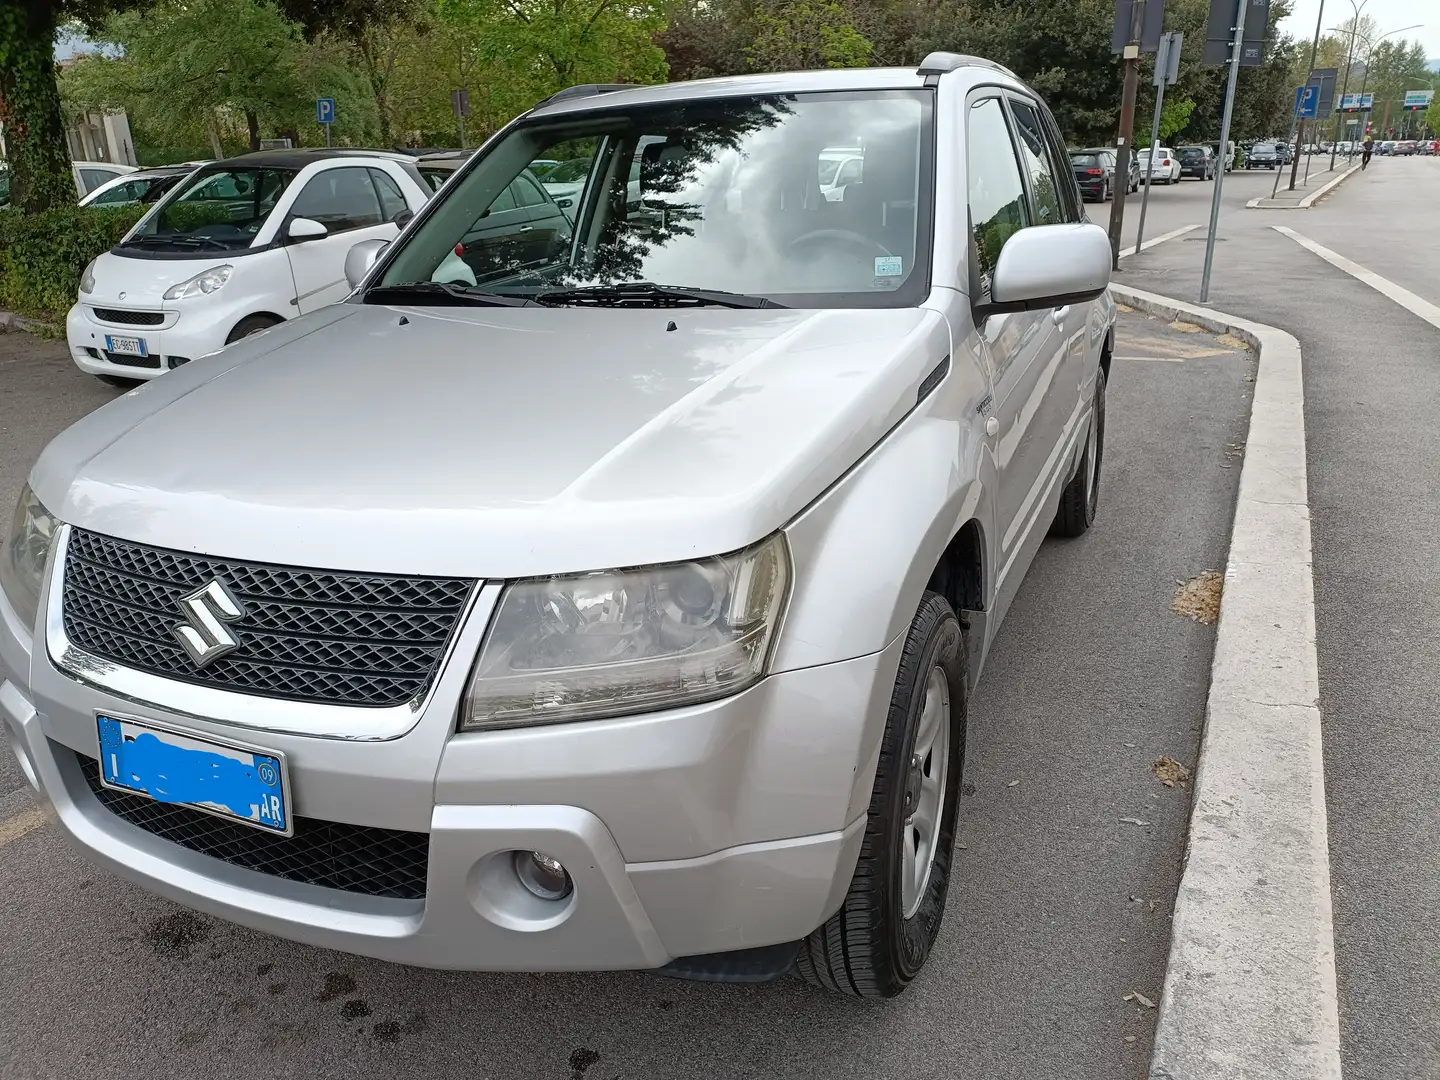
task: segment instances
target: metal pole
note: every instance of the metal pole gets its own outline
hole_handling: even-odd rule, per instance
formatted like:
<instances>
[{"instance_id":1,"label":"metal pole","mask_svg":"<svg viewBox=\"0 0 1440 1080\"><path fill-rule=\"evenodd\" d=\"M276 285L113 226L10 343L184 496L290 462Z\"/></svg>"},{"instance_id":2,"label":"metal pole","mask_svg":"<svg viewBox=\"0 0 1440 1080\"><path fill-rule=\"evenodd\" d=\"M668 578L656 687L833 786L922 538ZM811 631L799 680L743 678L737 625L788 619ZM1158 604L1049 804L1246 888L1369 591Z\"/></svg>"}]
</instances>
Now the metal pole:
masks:
<instances>
[{"instance_id":1,"label":"metal pole","mask_svg":"<svg viewBox=\"0 0 1440 1080\"><path fill-rule=\"evenodd\" d=\"M1156 97L1155 112L1150 143L1150 157L1147 161L1145 181L1135 249L1137 254L1142 250L1144 226L1148 207L1148 199L1153 182L1150 167L1158 143L1160 122L1165 93L1165 75L1161 73L1157 76L1160 81ZM1157 54L1157 64L1159 61L1159 54Z\"/></svg>"},{"instance_id":2,"label":"metal pole","mask_svg":"<svg viewBox=\"0 0 1440 1080\"><path fill-rule=\"evenodd\" d=\"M465 119L463 114L458 115L460 147L463 150L467 148L465 129Z\"/></svg>"},{"instance_id":3,"label":"metal pole","mask_svg":"<svg viewBox=\"0 0 1440 1080\"><path fill-rule=\"evenodd\" d=\"M1321 1L1312 47L1306 81L1308 86L1314 70L1318 52L1318 44L1323 23L1324 0ZM1292 191L1296 189L1296 181L1299 165L1299 156L1297 144L1297 153L1292 166L1292 171L1288 189ZM1306 181L1308 185L1309 163L1307 154L1306 171ZM1299 125L1300 130L1303 136L1304 123L1302 120ZM1318 115L1314 130L1318 130L1319 123Z\"/></svg>"},{"instance_id":4,"label":"metal pole","mask_svg":"<svg viewBox=\"0 0 1440 1080\"><path fill-rule=\"evenodd\" d=\"M331 123L327 122L324 126L325 131L326 145L327 149L331 147Z\"/></svg>"},{"instance_id":5,"label":"metal pole","mask_svg":"<svg viewBox=\"0 0 1440 1080\"><path fill-rule=\"evenodd\" d=\"M1247 0L1237 0L1237 10L1233 34L1225 101L1220 138L1222 154L1228 146L1245 26ZM1213 196L1199 300L1202 304L1208 302L1209 288L1223 184L1224 175L1223 168L1216 180Z\"/></svg>"},{"instance_id":6,"label":"metal pole","mask_svg":"<svg viewBox=\"0 0 1440 1080\"><path fill-rule=\"evenodd\" d=\"M1296 110L1296 116L1292 117L1292 126L1287 137L1287 144L1295 142L1295 133L1298 120L1298 105ZM1278 192L1278 184L1284 168L1277 166L1275 179L1272 189L1272 200ZM1294 161L1298 164L1299 150L1298 143L1295 147L1295 154Z\"/></svg>"},{"instance_id":7,"label":"metal pole","mask_svg":"<svg viewBox=\"0 0 1440 1080\"><path fill-rule=\"evenodd\" d=\"M1125 51L1125 64L1120 125L1117 141L1117 157L1116 174L1126 179L1113 200L1109 229L1112 251L1112 264L1114 269L1119 270L1119 255L1123 225L1125 196L1128 192L1128 181L1132 149L1135 105L1138 89L1138 77L1145 5L1146 0L1132 0L1129 38Z\"/></svg>"},{"instance_id":8,"label":"metal pole","mask_svg":"<svg viewBox=\"0 0 1440 1080\"><path fill-rule=\"evenodd\" d=\"M1347 58L1345 74L1340 96L1342 107L1348 86L1348 80L1353 62L1354 45L1358 29L1360 14L1368 0L1364 0L1357 9L1351 0L1355 13L1350 34L1350 43ZM1337 112L1336 136L1332 144L1331 170L1334 170L1338 148L1339 134L1342 127L1340 118L1343 114Z\"/></svg>"}]
</instances>

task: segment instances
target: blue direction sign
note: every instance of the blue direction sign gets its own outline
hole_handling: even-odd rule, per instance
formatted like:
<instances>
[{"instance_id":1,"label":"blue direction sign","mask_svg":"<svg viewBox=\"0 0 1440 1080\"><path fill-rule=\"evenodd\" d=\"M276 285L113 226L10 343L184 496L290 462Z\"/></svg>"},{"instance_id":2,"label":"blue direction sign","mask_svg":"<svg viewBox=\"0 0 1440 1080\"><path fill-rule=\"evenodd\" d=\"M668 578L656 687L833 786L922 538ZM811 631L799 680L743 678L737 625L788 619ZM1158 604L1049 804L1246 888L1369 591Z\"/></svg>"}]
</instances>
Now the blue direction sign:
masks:
<instances>
[{"instance_id":1,"label":"blue direction sign","mask_svg":"<svg viewBox=\"0 0 1440 1080\"><path fill-rule=\"evenodd\" d=\"M317 98L316 107L317 122L321 124L329 124L334 122L336 109L334 98Z\"/></svg>"},{"instance_id":2,"label":"blue direction sign","mask_svg":"<svg viewBox=\"0 0 1440 1080\"><path fill-rule=\"evenodd\" d=\"M1313 119L1318 117L1318 110L1320 99L1320 85L1309 85L1297 88L1296 92L1295 115L1300 119Z\"/></svg>"}]
</instances>

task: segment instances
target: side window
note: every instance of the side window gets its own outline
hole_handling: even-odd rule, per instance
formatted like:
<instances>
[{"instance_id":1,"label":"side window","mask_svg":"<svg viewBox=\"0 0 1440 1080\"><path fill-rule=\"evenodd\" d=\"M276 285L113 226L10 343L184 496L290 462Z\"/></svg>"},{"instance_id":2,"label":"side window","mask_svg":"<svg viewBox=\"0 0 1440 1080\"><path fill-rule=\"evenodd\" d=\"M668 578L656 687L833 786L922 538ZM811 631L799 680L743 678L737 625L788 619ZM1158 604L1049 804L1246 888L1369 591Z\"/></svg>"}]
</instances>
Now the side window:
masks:
<instances>
[{"instance_id":1,"label":"side window","mask_svg":"<svg viewBox=\"0 0 1440 1080\"><path fill-rule=\"evenodd\" d=\"M986 97L973 102L968 110L967 157L969 217L978 274L979 300L988 301L995 266L1004 245L1013 234L1031 223L1027 207L1024 187L1003 106L999 98Z\"/></svg>"},{"instance_id":2,"label":"side window","mask_svg":"<svg viewBox=\"0 0 1440 1080\"><path fill-rule=\"evenodd\" d=\"M512 182L495 197L488 209L487 214L492 215L517 209L517 204L514 191L514 183Z\"/></svg>"},{"instance_id":3,"label":"side window","mask_svg":"<svg viewBox=\"0 0 1440 1080\"><path fill-rule=\"evenodd\" d=\"M94 190L112 179L118 174L105 170L81 168L80 172L81 178L87 193Z\"/></svg>"},{"instance_id":4,"label":"side window","mask_svg":"<svg viewBox=\"0 0 1440 1080\"><path fill-rule=\"evenodd\" d=\"M852 158L844 162L836 179L835 186L843 186L862 181L863 160L858 158Z\"/></svg>"},{"instance_id":5,"label":"side window","mask_svg":"<svg viewBox=\"0 0 1440 1080\"><path fill-rule=\"evenodd\" d=\"M299 195L291 209L291 216L313 219L326 226L331 234L378 225L384 221L375 188L370 181L367 170L362 167L345 167L326 170L313 177Z\"/></svg>"},{"instance_id":6,"label":"side window","mask_svg":"<svg viewBox=\"0 0 1440 1080\"><path fill-rule=\"evenodd\" d=\"M1013 99L1009 102L1015 119L1022 164L1029 177L1034 209L1034 225L1045 225L1061 223L1069 219L1062 194L1052 165L1043 123L1037 110L1028 103Z\"/></svg>"},{"instance_id":7,"label":"side window","mask_svg":"<svg viewBox=\"0 0 1440 1080\"><path fill-rule=\"evenodd\" d=\"M149 186L147 181L127 181L116 186L98 196L90 205L123 205L134 202L139 201Z\"/></svg>"},{"instance_id":8,"label":"side window","mask_svg":"<svg viewBox=\"0 0 1440 1080\"><path fill-rule=\"evenodd\" d=\"M369 169L370 175L380 198L381 212L385 221L393 221L396 216L408 208L406 201L394 179L379 169Z\"/></svg>"},{"instance_id":9,"label":"side window","mask_svg":"<svg viewBox=\"0 0 1440 1080\"><path fill-rule=\"evenodd\" d=\"M512 184L516 199L517 205L524 207L543 205L546 201L545 195L538 185L527 175L523 173Z\"/></svg>"}]
</instances>

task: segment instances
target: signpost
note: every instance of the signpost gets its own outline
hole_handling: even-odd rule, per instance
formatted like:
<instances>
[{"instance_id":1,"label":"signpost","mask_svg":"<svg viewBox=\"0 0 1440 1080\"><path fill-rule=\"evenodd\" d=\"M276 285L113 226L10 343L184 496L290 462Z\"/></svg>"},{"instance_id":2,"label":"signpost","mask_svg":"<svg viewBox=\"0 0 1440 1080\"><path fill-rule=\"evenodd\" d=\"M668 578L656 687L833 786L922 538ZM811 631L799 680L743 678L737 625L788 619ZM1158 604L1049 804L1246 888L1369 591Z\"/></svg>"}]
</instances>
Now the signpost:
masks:
<instances>
[{"instance_id":1,"label":"signpost","mask_svg":"<svg viewBox=\"0 0 1440 1080\"><path fill-rule=\"evenodd\" d=\"M1402 107L1402 111L1426 111L1434 98L1434 90L1426 90L1412 90L1406 91Z\"/></svg>"},{"instance_id":2,"label":"signpost","mask_svg":"<svg viewBox=\"0 0 1440 1080\"><path fill-rule=\"evenodd\" d=\"M1124 57L1124 76L1120 122L1116 145L1117 149L1116 176L1125 178L1125 182L1117 188L1112 205L1109 227L1113 267L1118 270L1125 201L1133 149L1133 133L1135 106L1138 90L1139 59L1143 52L1157 52L1162 34L1164 0L1116 0L1115 26L1112 41L1112 50Z\"/></svg>"},{"instance_id":3,"label":"signpost","mask_svg":"<svg viewBox=\"0 0 1440 1080\"><path fill-rule=\"evenodd\" d=\"M1302 128L1304 119L1314 119L1318 113L1320 87L1313 84L1296 88L1291 130L1288 141L1294 144L1294 163L1298 168L1298 158L1303 150L1297 137L1297 129ZM1283 169L1277 168L1275 180L1272 190L1272 200L1278 191L1279 180Z\"/></svg>"},{"instance_id":4,"label":"signpost","mask_svg":"<svg viewBox=\"0 0 1440 1080\"><path fill-rule=\"evenodd\" d=\"M334 98L323 97L316 100L316 112L317 122L324 127L327 148L332 145L331 129L336 115L336 107Z\"/></svg>"},{"instance_id":5,"label":"signpost","mask_svg":"<svg viewBox=\"0 0 1440 1080\"><path fill-rule=\"evenodd\" d=\"M1151 140L1149 144L1151 158L1147 159L1142 198L1141 212L1137 230L1136 253L1143 247L1143 234L1151 185L1149 164L1154 155L1159 139L1159 129L1166 87L1178 81L1180 60L1183 43L1183 32L1171 32L1163 35L1156 53L1155 68L1153 81L1157 89ZM1123 180L1123 187L1128 191L1128 167Z\"/></svg>"},{"instance_id":6,"label":"signpost","mask_svg":"<svg viewBox=\"0 0 1440 1080\"><path fill-rule=\"evenodd\" d=\"M470 115L470 101L468 88L462 88L452 91L452 110L457 118L459 126L459 136L461 149L467 149L465 130L465 117Z\"/></svg>"},{"instance_id":7,"label":"signpost","mask_svg":"<svg viewBox=\"0 0 1440 1080\"><path fill-rule=\"evenodd\" d=\"M1320 90L1319 101L1317 107L1316 122L1312 128L1312 140L1321 131L1321 121L1329 118L1333 111L1335 84L1338 73L1338 68L1313 68L1310 74L1307 84L1319 86ZM1305 184L1308 185L1311 158L1306 154L1306 165ZM1297 165L1292 171L1290 190L1294 190Z\"/></svg>"},{"instance_id":8,"label":"signpost","mask_svg":"<svg viewBox=\"0 0 1440 1080\"><path fill-rule=\"evenodd\" d=\"M1212 0L1204 60L1207 65L1228 64L1227 82L1220 137L1221 154L1227 153L1239 69L1242 65L1255 66L1263 60L1265 35L1268 27L1269 0ZM1215 181L1199 299L1201 303L1207 303L1224 177L1223 167ZM1229 56L1218 56L1211 44L1218 30L1228 25L1230 36Z\"/></svg>"}]
</instances>

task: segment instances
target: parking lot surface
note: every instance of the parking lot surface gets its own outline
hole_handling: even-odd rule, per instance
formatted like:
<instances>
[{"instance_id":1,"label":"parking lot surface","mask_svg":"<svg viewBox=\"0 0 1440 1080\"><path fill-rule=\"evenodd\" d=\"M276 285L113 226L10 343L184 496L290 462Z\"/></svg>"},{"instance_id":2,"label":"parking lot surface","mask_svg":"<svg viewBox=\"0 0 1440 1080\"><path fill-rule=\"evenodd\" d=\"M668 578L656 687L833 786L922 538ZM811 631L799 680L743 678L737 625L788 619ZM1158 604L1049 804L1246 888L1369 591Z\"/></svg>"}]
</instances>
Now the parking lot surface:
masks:
<instances>
[{"instance_id":1,"label":"parking lot surface","mask_svg":"<svg viewBox=\"0 0 1440 1080\"><path fill-rule=\"evenodd\" d=\"M195 1078L421 1077L507 1080L732 1077L1055 1077L1102 1080L1145 1076L1165 963L1189 799L1183 769L1195 765L1214 631L1202 620L1214 596L1204 572L1223 569L1255 363L1237 343L1125 312L1112 373L1100 518L1082 540L1046 542L1006 621L972 705L956 873L946 922L929 967L908 993L890 1002L857 1002L816 991L793 979L754 988L683 983L646 975L500 975L421 971L304 947L181 910L89 866L39 814L12 761L0 761L0 943L0 1078L163 1075ZM61 426L116 394L72 369L60 345L0 334L0 497L7 511L36 453Z\"/></svg>"}]
</instances>

